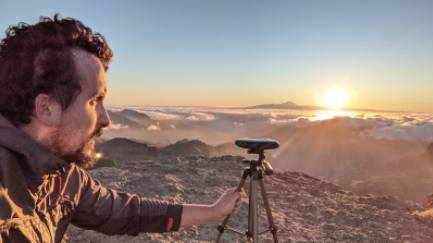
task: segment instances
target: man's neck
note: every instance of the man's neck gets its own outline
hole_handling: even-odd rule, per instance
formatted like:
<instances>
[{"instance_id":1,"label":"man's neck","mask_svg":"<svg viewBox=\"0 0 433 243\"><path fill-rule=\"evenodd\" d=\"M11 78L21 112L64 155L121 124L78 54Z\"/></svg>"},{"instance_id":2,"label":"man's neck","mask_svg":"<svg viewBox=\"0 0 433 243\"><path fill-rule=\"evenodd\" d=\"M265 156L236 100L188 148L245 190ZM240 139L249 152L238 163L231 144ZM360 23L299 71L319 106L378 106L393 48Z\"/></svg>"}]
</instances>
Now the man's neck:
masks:
<instances>
[{"instance_id":1,"label":"man's neck","mask_svg":"<svg viewBox=\"0 0 433 243\"><path fill-rule=\"evenodd\" d=\"M33 140L42 146L46 148L51 150L50 147L51 142L50 135L51 132L50 129L40 124L36 121L32 121L30 124L23 126L17 127L25 133Z\"/></svg>"}]
</instances>

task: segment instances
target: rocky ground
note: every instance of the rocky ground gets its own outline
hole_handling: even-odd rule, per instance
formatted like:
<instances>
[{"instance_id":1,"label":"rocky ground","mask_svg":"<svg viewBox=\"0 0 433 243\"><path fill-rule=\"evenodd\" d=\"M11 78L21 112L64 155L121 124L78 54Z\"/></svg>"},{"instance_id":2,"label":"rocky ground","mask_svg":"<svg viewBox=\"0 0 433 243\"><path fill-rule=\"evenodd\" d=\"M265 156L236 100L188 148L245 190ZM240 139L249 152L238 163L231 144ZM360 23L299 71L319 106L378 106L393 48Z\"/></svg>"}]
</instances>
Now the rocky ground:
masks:
<instances>
[{"instance_id":1,"label":"rocky ground","mask_svg":"<svg viewBox=\"0 0 433 243\"><path fill-rule=\"evenodd\" d=\"M265 183L275 222L278 227L279 242L296 242L300 243L325 242L363 242L368 243L415 242L424 243L433 242L433 218L428 206L408 201L404 201L392 196L377 196L369 194L357 196L334 185L300 172L284 172L265 177ZM134 157L114 160L116 166L97 168L89 171L93 178L100 180L104 186L121 191L135 193L143 197L185 203L212 204L227 188L236 187L243 169L242 157L227 156L210 158L197 156L149 159ZM108 236L70 226L64 239L64 242L213 242L217 234L217 222L194 227L185 228L173 233L155 234L142 233L135 237L127 236ZM247 201L239 213L230 219L229 225L241 229L247 229ZM230 232L225 232L220 242L246 242L246 238ZM259 216L259 221L263 228L268 227L263 206ZM260 235L260 242L273 242L270 234Z\"/></svg>"}]
</instances>

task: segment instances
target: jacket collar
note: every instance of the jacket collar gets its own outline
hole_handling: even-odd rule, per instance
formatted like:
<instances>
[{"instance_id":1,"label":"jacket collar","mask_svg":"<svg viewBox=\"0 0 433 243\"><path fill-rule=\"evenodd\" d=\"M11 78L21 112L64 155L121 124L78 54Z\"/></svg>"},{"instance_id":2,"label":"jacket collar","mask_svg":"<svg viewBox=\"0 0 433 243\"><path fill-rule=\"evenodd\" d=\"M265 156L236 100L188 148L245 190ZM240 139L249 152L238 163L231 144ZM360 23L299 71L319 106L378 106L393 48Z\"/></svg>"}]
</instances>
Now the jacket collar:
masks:
<instances>
[{"instance_id":1,"label":"jacket collar","mask_svg":"<svg viewBox=\"0 0 433 243\"><path fill-rule=\"evenodd\" d=\"M0 146L24 156L28 171L30 172L35 184L33 185L28 185L30 189L34 192L38 191L38 187L43 184L44 180L52 174L59 174L70 168L69 163L51 153L51 151L39 144L28 136L28 135L18 128L13 125L0 114Z\"/></svg>"}]
</instances>

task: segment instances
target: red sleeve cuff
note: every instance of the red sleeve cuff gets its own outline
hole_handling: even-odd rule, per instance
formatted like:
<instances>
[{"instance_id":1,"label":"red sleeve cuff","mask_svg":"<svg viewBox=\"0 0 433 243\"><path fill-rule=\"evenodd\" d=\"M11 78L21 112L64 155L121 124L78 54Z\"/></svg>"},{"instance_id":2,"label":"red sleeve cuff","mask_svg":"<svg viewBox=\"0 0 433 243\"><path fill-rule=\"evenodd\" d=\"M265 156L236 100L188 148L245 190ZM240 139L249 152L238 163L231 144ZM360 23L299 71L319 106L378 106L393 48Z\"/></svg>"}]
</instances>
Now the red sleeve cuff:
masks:
<instances>
[{"instance_id":1,"label":"red sleeve cuff","mask_svg":"<svg viewBox=\"0 0 433 243\"><path fill-rule=\"evenodd\" d=\"M173 218L169 218L166 231L169 232L171 230L173 223Z\"/></svg>"}]
</instances>

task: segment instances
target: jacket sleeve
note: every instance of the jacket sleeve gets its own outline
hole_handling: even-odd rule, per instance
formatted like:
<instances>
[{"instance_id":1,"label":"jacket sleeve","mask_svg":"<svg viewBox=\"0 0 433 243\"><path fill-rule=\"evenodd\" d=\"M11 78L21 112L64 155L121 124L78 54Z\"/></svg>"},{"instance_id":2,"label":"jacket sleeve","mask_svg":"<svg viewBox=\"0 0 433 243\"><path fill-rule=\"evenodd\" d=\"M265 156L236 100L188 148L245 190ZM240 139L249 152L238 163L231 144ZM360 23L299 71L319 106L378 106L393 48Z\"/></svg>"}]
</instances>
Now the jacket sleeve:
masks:
<instances>
[{"instance_id":1,"label":"jacket sleeve","mask_svg":"<svg viewBox=\"0 0 433 243\"><path fill-rule=\"evenodd\" d=\"M112 235L121 234L136 235L140 232L158 232L177 231L179 228L183 209L182 205L175 204L142 198L134 194L122 193L102 187L99 181L92 179L90 175L82 169L76 168L80 178L80 191L77 205L71 223L80 228L94 230L105 234Z\"/></svg>"}]
</instances>

